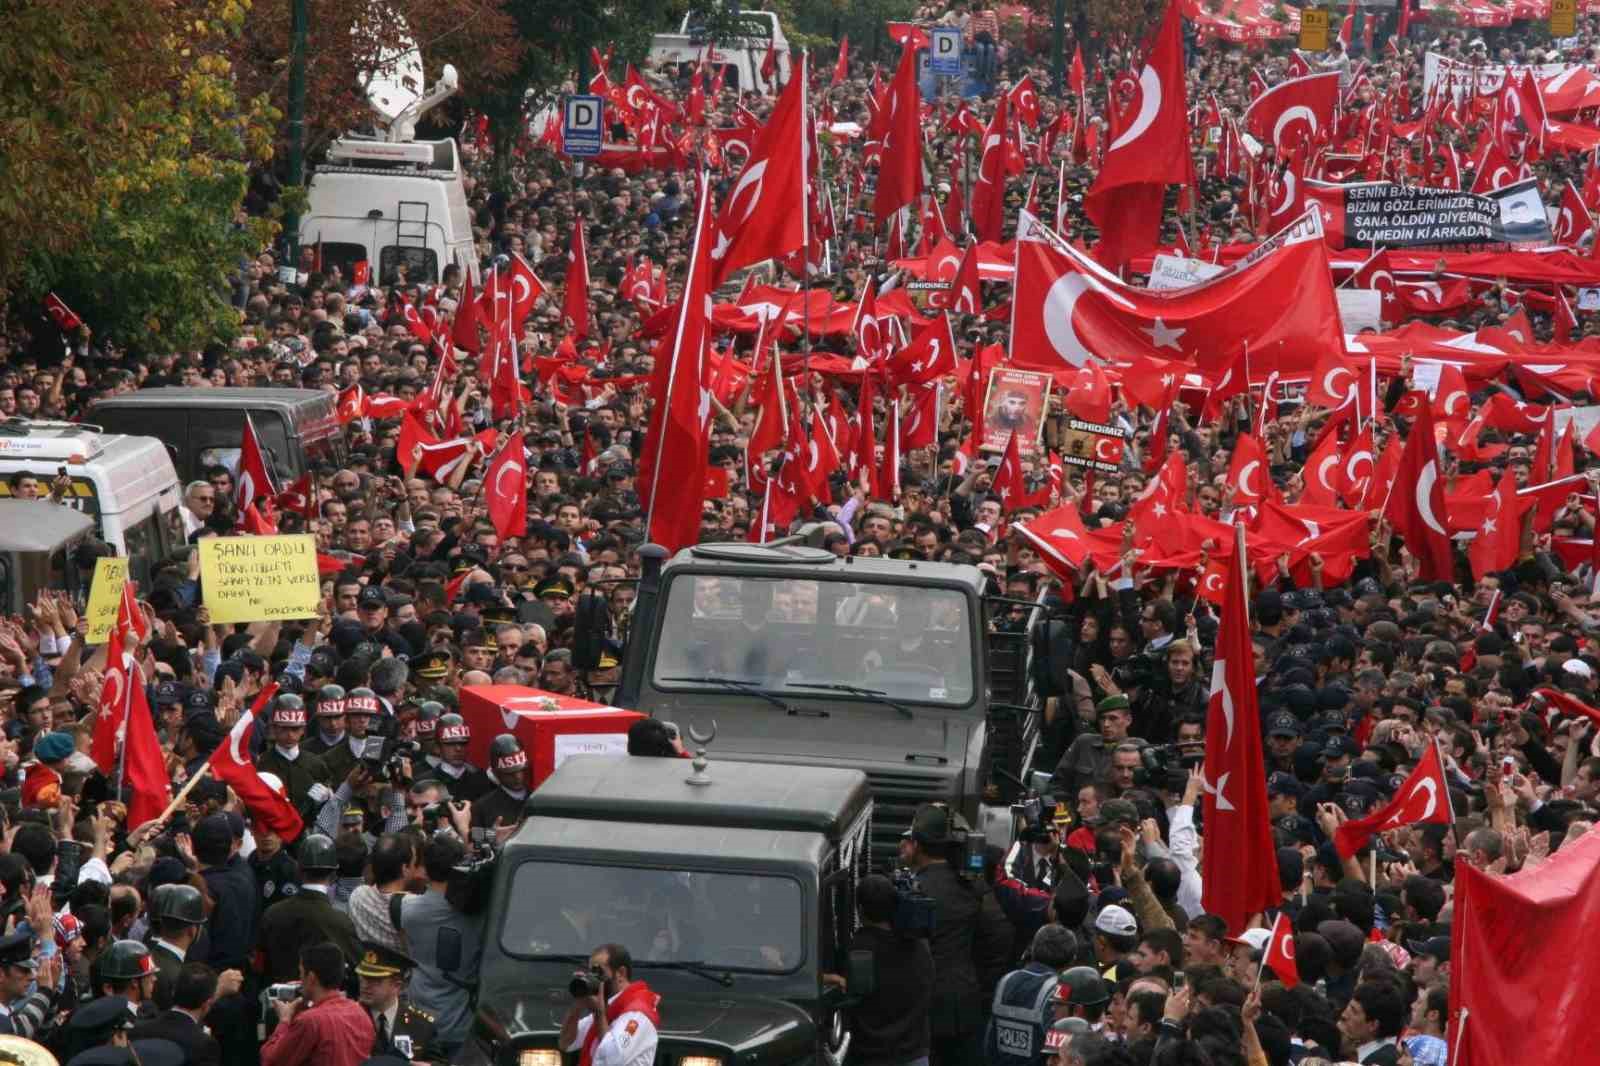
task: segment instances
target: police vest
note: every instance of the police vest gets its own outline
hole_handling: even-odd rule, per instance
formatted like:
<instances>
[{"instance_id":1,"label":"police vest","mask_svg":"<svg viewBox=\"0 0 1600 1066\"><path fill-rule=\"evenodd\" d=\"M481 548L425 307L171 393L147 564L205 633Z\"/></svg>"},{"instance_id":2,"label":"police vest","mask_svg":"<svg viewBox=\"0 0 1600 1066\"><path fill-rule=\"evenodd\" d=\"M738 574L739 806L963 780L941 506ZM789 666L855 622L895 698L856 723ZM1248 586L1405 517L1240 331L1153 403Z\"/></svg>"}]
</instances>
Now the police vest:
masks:
<instances>
[{"instance_id":1,"label":"police vest","mask_svg":"<svg viewBox=\"0 0 1600 1066\"><path fill-rule=\"evenodd\" d=\"M1058 974L1052 970L1040 972L1025 968L1008 973L996 986L986 1040L986 1058L989 1063L1010 1066L1042 1066L1045 1060L1044 1052L1045 1012L1059 981Z\"/></svg>"}]
</instances>

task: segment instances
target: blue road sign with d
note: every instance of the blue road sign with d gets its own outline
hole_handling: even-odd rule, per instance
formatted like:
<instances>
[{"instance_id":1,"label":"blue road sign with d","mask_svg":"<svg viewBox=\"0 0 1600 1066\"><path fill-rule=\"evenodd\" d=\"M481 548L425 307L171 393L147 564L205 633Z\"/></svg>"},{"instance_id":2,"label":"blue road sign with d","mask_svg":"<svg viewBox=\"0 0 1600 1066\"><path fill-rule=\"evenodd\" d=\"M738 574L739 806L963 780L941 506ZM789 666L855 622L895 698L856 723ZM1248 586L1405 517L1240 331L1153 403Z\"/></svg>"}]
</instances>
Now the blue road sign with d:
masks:
<instances>
[{"instance_id":1,"label":"blue road sign with d","mask_svg":"<svg viewBox=\"0 0 1600 1066\"><path fill-rule=\"evenodd\" d=\"M934 27L930 33L930 70L937 76L959 76L962 71L962 46L961 31L959 27Z\"/></svg>"},{"instance_id":2,"label":"blue road sign with d","mask_svg":"<svg viewBox=\"0 0 1600 1066\"><path fill-rule=\"evenodd\" d=\"M603 133L603 98L597 95L574 95L567 98L564 105L564 118L562 132L564 149L567 154L577 156L595 156L601 152Z\"/></svg>"}]
</instances>

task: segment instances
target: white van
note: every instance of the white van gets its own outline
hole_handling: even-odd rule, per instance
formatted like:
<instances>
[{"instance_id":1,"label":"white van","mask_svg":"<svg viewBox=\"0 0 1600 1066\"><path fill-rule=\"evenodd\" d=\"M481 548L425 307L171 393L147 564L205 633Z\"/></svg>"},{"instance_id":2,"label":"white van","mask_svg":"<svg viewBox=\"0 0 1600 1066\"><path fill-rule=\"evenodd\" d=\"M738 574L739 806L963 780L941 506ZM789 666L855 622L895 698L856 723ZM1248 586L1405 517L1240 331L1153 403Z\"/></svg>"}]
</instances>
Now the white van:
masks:
<instances>
[{"instance_id":1,"label":"white van","mask_svg":"<svg viewBox=\"0 0 1600 1066\"><path fill-rule=\"evenodd\" d=\"M779 84L788 85L791 71L790 47L775 11L741 10L736 15L744 30L736 37L716 40L710 59L712 65L728 65L731 69L724 85L743 91L775 92ZM652 67L661 70L672 64L695 64L705 57L707 40L693 12L685 16L677 33L653 34L649 56ZM770 42L775 52L777 64L776 77L770 82L761 76L761 68Z\"/></svg>"},{"instance_id":2,"label":"white van","mask_svg":"<svg viewBox=\"0 0 1600 1066\"><path fill-rule=\"evenodd\" d=\"M408 283L438 283L445 267L454 261L478 281L477 262L458 146L453 138L435 141L414 140L415 125L420 118L458 90L456 69L446 64L439 82L422 97L411 87L423 85L421 56L413 47L364 87L374 114L375 134L348 134L331 142L324 162L315 167L309 183L307 208L301 217L298 237L302 247L320 247L323 268L338 264L345 279L352 279L357 262L366 262L371 284L391 284L403 264Z\"/></svg>"},{"instance_id":3,"label":"white van","mask_svg":"<svg viewBox=\"0 0 1600 1066\"><path fill-rule=\"evenodd\" d=\"M95 521L97 536L114 547L118 556L128 557L134 579L146 582L152 566L186 544L180 506L182 489L168 449L156 438L106 434L99 427L75 423L13 419L0 422L0 500L11 497L11 476L20 472L32 473L45 487L63 471L71 478L71 493L64 502Z\"/></svg>"}]
</instances>

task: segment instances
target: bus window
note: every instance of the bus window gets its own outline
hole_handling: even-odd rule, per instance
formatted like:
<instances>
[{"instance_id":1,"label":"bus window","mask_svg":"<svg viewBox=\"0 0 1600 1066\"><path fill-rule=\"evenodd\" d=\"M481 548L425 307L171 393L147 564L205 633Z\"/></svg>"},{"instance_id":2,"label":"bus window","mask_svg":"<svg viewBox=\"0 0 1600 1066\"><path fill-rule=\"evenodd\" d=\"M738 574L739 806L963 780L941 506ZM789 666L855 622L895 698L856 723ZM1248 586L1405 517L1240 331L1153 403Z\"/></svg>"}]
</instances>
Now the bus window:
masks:
<instances>
[{"instance_id":1,"label":"bus window","mask_svg":"<svg viewBox=\"0 0 1600 1066\"><path fill-rule=\"evenodd\" d=\"M389 285L397 283L396 268L403 264L406 270L406 280L409 284L438 282L438 256L432 249L416 246L388 245L380 250L379 273L380 284Z\"/></svg>"},{"instance_id":2,"label":"bus window","mask_svg":"<svg viewBox=\"0 0 1600 1066\"><path fill-rule=\"evenodd\" d=\"M160 536L156 516L152 514L125 529L125 539L130 575L142 585L148 585L152 565L163 557L160 548Z\"/></svg>"}]
</instances>

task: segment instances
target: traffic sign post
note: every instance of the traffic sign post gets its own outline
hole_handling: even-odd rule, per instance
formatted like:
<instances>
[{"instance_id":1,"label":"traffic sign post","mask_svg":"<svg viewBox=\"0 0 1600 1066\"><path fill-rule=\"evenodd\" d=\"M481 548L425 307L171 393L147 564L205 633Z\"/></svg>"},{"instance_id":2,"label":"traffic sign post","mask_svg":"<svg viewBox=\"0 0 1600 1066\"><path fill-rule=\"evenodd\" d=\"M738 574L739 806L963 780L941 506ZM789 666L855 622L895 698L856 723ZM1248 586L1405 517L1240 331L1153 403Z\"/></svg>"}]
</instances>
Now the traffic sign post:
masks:
<instances>
[{"instance_id":1,"label":"traffic sign post","mask_svg":"<svg viewBox=\"0 0 1600 1066\"><path fill-rule=\"evenodd\" d=\"M563 149L569 156L596 157L601 152L603 136L603 100L599 95L572 95L566 99L563 109Z\"/></svg>"},{"instance_id":2,"label":"traffic sign post","mask_svg":"<svg viewBox=\"0 0 1600 1066\"><path fill-rule=\"evenodd\" d=\"M930 41L929 63L931 72L937 77L951 77L960 76L962 72L962 44L960 28L952 26L932 28L929 35Z\"/></svg>"},{"instance_id":3,"label":"traffic sign post","mask_svg":"<svg viewBox=\"0 0 1600 1066\"><path fill-rule=\"evenodd\" d=\"M1298 45L1300 49L1306 51L1324 51L1328 48L1329 17L1328 10L1307 6L1301 10L1300 32Z\"/></svg>"},{"instance_id":4,"label":"traffic sign post","mask_svg":"<svg viewBox=\"0 0 1600 1066\"><path fill-rule=\"evenodd\" d=\"M1577 0L1552 0L1549 27L1551 37L1562 38L1573 36L1576 32Z\"/></svg>"}]
</instances>

